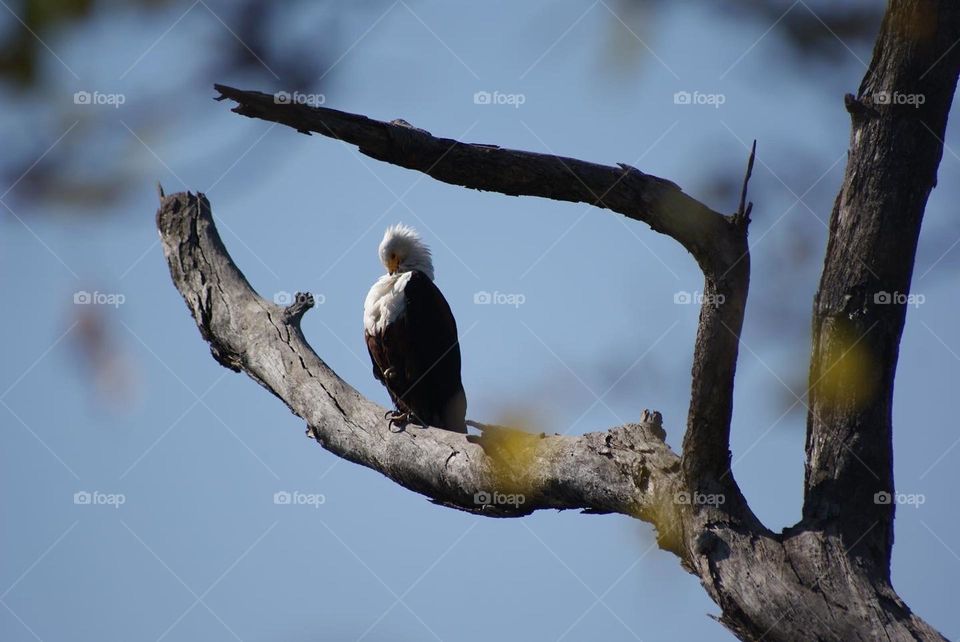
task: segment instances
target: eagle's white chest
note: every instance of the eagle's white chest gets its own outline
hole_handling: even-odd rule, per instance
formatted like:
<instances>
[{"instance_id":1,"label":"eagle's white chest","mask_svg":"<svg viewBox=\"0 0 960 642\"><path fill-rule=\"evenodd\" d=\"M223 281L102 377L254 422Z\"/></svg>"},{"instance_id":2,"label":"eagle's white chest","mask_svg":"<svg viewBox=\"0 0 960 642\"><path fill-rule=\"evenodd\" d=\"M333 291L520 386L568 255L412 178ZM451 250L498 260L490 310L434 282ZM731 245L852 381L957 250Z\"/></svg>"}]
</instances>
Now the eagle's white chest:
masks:
<instances>
[{"instance_id":1,"label":"eagle's white chest","mask_svg":"<svg viewBox=\"0 0 960 642\"><path fill-rule=\"evenodd\" d=\"M414 272L405 272L392 275L384 275L377 280L368 292L364 306L364 328L366 333L373 335L381 332L404 312L405 306L405 300L404 289Z\"/></svg>"}]
</instances>

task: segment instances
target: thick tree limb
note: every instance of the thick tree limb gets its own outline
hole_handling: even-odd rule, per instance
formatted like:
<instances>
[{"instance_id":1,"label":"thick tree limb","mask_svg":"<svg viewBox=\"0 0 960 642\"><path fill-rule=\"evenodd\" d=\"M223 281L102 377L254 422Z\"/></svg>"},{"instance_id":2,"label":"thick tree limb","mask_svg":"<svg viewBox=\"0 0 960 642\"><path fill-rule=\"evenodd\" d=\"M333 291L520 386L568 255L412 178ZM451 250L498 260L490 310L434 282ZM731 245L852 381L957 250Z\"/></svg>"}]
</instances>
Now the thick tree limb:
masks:
<instances>
[{"instance_id":1,"label":"thick tree limb","mask_svg":"<svg viewBox=\"0 0 960 642\"><path fill-rule=\"evenodd\" d=\"M960 7L932 0L893 0L859 97L845 100L855 121L847 176L832 217L826 263L815 308L804 520L780 534L771 533L754 517L729 472L729 437L734 375L749 281L747 176L737 212L727 217L687 196L674 184L627 166L610 167L572 159L437 138L402 121L383 122L330 109L277 103L270 95L217 85L222 97L238 102L233 111L356 144L364 154L458 185L478 189L588 203L624 214L674 238L693 254L706 278L693 364L691 402L681 458L664 445L658 415L646 413L641 423L576 437L521 436L513 431L487 430L477 444L462 435L431 429L391 433L380 409L336 376L305 342L299 326L308 298L285 309L259 298L233 264L216 233L205 197L181 194L163 198L158 221L172 276L218 361L257 380L308 422L309 433L329 451L376 470L441 504L493 516L519 516L544 508L623 513L654 523L662 547L675 552L723 610L720 620L742 640L943 640L902 602L888 582L893 506L872 504L873 492L892 489L890 398L905 307L871 305L877 291L907 293L922 212L943 149L923 136L942 137L960 62ZM859 391L831 374L836 361L863 342L868 385ZM868 93L879 91L924 94L923 106L873 104ZM477 493L523 493L526 502L491 506L476 500Z\"/></svg>"},{"instance_id":2,"label":"thick tree limb","mask_svg":"<svg viewBox=\"0 0 960 642\"><path fill-rule=\"evenodd\" d=\"M705 502L684 482L679 458L666 447L658 413L645 413L639 423L577 437L520 435L508 430L487 430L477 444L461 434L430 428L391 432L379 406L367 400L334 373L309 347L300 329L300 319L312 304L309 295L300 295L285 309L258 296L232 261L217 234L206 197L181 193L162 197L157 222L170 271L216 361L233 370L242 371L278 397L308 423L308 433L332 453L375 470L438 503L492 517L520 516L545 508L623 513L655 524L661 548L676 552L685 568L699 575L710 595L723 608L722 622L742 639L791 640L943 639L906 608L886 582L850 560L836 538L801 529L776 536L719 496ZM524 494L523 503L490 504L478 494Z\"/></svg>"},{"instance_id":3,"label":"thick tree limb","mask_svg":"<svg viewBox=\"0 0 960 642\"><path fill-rule=\"evenodd\" d=\"M437 180L466 187L512 195L526 195L593 204L646 223L653 229L674 238L694 256L705 275L704 298L695 350L692 396L684 445L684 472L705 492L723 492L733 497L741 496L729 472L729 435L735 369L749 278L749 253L746 237L749 213L745 208L730 216L722 215L684 193L676 184L625 165L606 166L571 158L501 148L494 145L471 144L436 137L401 120L385 122L332 109L278 101L270 94L215 85L221 96L236 102L235 113L280 123L307 134L313 132L357 145L360 152L373 158L426 173Z\"/></svg>"},{"instance_id":4,"label":"thick tree limb","mask_svg":"<svg viewBox=\"0 0 960 642\"><path fill-rule=\"evenodd\" d=\"M459 434L433 428L391 432L381 407L366 399L336 375L310 348L300 330L300 318L313 302L303 294L285 309L257 295L230 258L215 228L208 200L202 195L180 193L162 197L157 221L173 281L183 296L216 360L232 370L244 372L279 398L308 423L308 433L330 452L373 469L438 503L486 515L502 517L525 515L540 509L580 509L600 513L614 512L647 519L661 528L661 537L677 530L674 497L680 488L679 460L664 443L659 413L645 413L640 423L578 437L529 435L493 429L475 444ZM484 503L478 495L523 494L523 503Z\"/></svg>"},{"instance_id":5,"label":"thick tree limb","mask_svg":"<svg viewBox=\"0 0 960 642\"><path fill-rule=\"evenodd\" d=\"M831 216L829 244L814 308L809 410L807 423L804 526L838 532L856 557L867 558L887 580L893 538L894 502L875 502L876 493L894 493L891 413L894 381L919 233L928 196L935 183L943 148L942 142L960 68L960 3L925 0L892 1L883 21L870 66L856 96L844 99L852 118L849 158L842 187Z\"/></svg>"},{"instance_id":6,"label":"thick tree limb","mask_svg":"<svg viewBox=\"0 0 960 642\"><path fill-rule=\"evenodd\" d=\"M653 229L676 239L702 264L718 266L724 260L735 260L739 255L736 247L724 247L732 220L687 195L674 182L647 174L627 165L607 166L571 158L503 148L493 145L465 143L435 136L400 119L386 122L329 108L275 101L274 95L216 84L215 88L221 95L218 100L229 99L238 103L231 111L242 115L284 124L306 134L315 133L356 145L361 153L375 159L422 172L440 181L469 188L511 195L537 196L556 200L588 203L617 212L650 225Z\"/></svg>"}]
</instances>

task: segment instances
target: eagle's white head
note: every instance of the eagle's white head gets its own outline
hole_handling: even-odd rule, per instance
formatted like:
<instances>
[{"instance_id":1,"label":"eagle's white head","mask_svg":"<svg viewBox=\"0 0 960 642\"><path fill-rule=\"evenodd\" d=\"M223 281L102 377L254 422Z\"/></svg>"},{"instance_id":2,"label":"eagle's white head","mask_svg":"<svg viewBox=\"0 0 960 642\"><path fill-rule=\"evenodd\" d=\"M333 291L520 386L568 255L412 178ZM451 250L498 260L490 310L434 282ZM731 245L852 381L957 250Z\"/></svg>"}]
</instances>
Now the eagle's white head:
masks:
<instances>
[{"instance_id":1,"label":"eagle's white head","mask_svg":"<svg viewBox=\"0 0 960 642\"><path fill-rule=\"evenodd\" d=\"M412 227L402 224L398 224L387 228L379 248L379 257L390 275L416 270L423 273L433 281L434 273L430 250L418 234Z\"/></svg>"}]
</instances>

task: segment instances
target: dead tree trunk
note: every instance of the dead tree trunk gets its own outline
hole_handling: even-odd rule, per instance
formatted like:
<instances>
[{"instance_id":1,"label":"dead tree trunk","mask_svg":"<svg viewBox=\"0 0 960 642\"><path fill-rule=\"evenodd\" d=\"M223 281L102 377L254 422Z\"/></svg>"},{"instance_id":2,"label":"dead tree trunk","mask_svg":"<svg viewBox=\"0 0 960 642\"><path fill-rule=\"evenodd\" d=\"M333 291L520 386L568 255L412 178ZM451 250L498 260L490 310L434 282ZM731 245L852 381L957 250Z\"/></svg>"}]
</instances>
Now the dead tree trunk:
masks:
<instances>
[{"instance_id":1,"label":"dead tree trunk","mask_svg":"<svg viewBox=\"0 0 960 642\"><path fill-rule=\"evenodd\" d=\"M645 411L639 423L577 437L521 435L509 430L488 430L478 439L435 429L391 433L380 407L359 395L316 355L300 332L300 319L313 302L305 295L285 309L256 295L233 262L217 234L206 197L184 193L161 197L158 224L171 275L219 363L247 373L306 421L309 434L331 452L377 471L438 503L488 516L520 516L546 508L622 513L654 524L661 547L675 553L723 611L720 621L743 640L943 640L942 636L909 610L889 583L895 504L875 501L876 493L894 493L891 408L894 378L906 307L900 296L908 293L921 221L942 153L942 141L960 67L960 5L946 0L892 0L885 16L869 68L857 95L844 99L853 122L846 176L832 214L824 268L814 307L803 517L781 533L771 532L753 515L730 471L729 441L734 375L749 281L748 204L727 217L686 195L676 184L625 165L611 167L571 159L437 138L400 120L387 123L330 109L276 103L271 95L216 86L222 97L237 102L234 112L347 141L366 155L469 188L587 203L619 212L677 240L695 257L706 279L705 295L695 347L690 406L682 454L666 446L659 413ZM525 504L492 506L476 502L475 495L504 489L525 494ZM725 497L723 504L690 502L693 492Z\"/></svg>"}]
</instances>

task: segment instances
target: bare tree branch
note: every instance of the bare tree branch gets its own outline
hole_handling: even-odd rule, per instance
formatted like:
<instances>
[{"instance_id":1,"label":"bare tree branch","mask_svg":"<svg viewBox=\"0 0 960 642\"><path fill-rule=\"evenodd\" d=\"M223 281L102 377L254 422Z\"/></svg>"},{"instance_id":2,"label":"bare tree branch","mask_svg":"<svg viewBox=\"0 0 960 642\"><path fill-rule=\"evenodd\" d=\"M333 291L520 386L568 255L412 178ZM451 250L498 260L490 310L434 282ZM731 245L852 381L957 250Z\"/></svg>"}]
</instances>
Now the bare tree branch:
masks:
<instances>
[{"instance_id":1,"label":"bare tree branch","mask_svg":"<svg viewBox=\"0 0 960 642\"><path fill-rule=\"evenodd\" d=\"M617 167L600 165L576 159L438 138L401 120L385 122L336 110L276 100L274 95L215 85L221 96L237 102L234 113L284 124L304 133L314 132L359 146L359 151L373 158L426 173L437 180L466 187L512 195L530 195L565 201L584 202L619 212L675 239L694 256L705 275L704 298L695 350L692 396L684 445L684 469L690 478L704 479L704 492L724 492L735 498L740 495L729 472L729 437L734 375L749 279L749 253L746 238L749 217L746 211L726 217L684 193L676 184L622 164Z\"/></svg>"},{"instance_id":2,"label":"bare tree branch","mask_svg":"<svg viewBox=\"0 0 960 642\"><path fill-rule=\"evenodd\" d=\"M885 15L869 67L857 95L844 98L852 119L849 158L842 187L831 216L829 242L814 310L810 381L810 400L807 425L804 523L811 528L837 529L848 546L857 543L853 555L871 559L888 577L893 536L894 502L875 501L878 493L895 494L893 480L892 411L893 387L919 233L929 193L934 186L943 150L943 138L960 68L960 5L954 2L912 1L893 1Z\"/></svg>"},{"instance_id":3,"label":"bare tree branch","mask_svg":"<svg viewBox=\"0 0 960 642\"><path fill-rule=\"evenodd\" d=\"M293 305L283 308L257 295L229 256L215 228L207 198L185 192L162 196L157 221L173 281L183 296L216 360L232 370L242 371L273 393L309 424L308 434L334 454L378 471L398 483L439 503L480 514L501 517L521 516L540 509L580 509L597 513L620 513L653 521L664 532L675 530L674 517L660 507L674 505L673 498L679 489L679 460L665 444L659 413L645 413L639 423L577 437L536 435L491 428L478 440L440 429L409 428L400 433L391 432L382 407L366 399L336 375L307 344L300 329L300 318L312 306L312 296L298 295ZM523 503L484 503L478 495L523 494Z\"/></svg>"},{"instance_id":4,"label":"bare tree branch","mask_svg":"<svg viewBox=\"0 0 960 642\"><path fill-rule=\"evenodd\" d=\"M725 495L701 497L684 482L679 458L665 445L659 414L645 412L639 423L577 437L532 435L488 427L480 439L433 428L391 432L379 406L367 400L335 374L306 343L298 323L313 301L302 294L286 309L258 296L229 257L216 231L207 199L199 194L162 195L157 221L172 278L218 362L257 381L307 422L309 435L332 453L378 471L402 485L444 505L488 516L520 516L545 508L623 513L655 524L660 546L677 554L686 569L699 575L710 596L723 608L722 622L742 639L790 640L803 639L842 640L943 640L932 628L911 613L892 589L868 567L853 564L835 538L800 528L777 535L726 503ZM523 493L523 503L490 503L479 494ZM843 604L824 600L824 588L842 582L843 590L831 594Z\"/></svg>"},{"instance_id":5,"label":"bare tree branch","mask_svg":"<svg viewBox=\"0 0 960 642\"><path fill-rule=\"evenodd\" d=\"M720 621L743 640L944 640L900 599L889 582L893 505L873 503L873 493L892 490L891 391L905 312L903 302L881 306L875 296L908 292L921 219L942 153L942 138L960 66L960 6L943 0L891 0L860 95L844 99L853 120L850 161L831 222L825 266L815 306L804 512L801 522L776 535L755 518L730 473L729 440L735 370L750 276L747 230L752 206L746 197L756 149L751 154L737 211L728 217L687 196L676 184L624 165L610 167L573 159L437 138L400 120L388 123L330 109L278 103L271 95L216 85L221 97L237 102L234 112L346 141L366 155L469 188L587 203L619 212L675 239L693 255L706 278L693 362L690 407L681 458L666 447L658 413L645 413L639 423L578 437L536 436L488 426L479 438L428 428L392 433L379 408L340 379L311 349L300 331L300 319L312 304L307 294L285 309L257 296L229 257L215 230L206 198L183 193L161 198L158 223L171 274L217 361L258 381L307 422L309 434L331 452L375 470L438 503L490 516L519 516L545 508L622 513L654 523L661 547L674 552L722 610ZM524 503L490 504L477 496L498 492L524 495ZM901 102L896 95L924 96L923 102Z\"/></svg>"},{"instance_id":6,"label":"bare tree branch","mask_svg":"<svg viewBox=\"0 0 960 642\"><path fill-rule=\"evenodd\" d=\"M571 158L503 148L495 145L466 143L435 136L400 119L386 122L338 110L276 100L274 95L216 84L215 89L221 94L218 100L229 99L236 102L235 113L286 125L306 134L315 133L356 145L360 152L372 158L424 173L440 181L469 188L515 196L526 195L565 201L589 203L646 223L653 229L677 240L702 264L712 264L725 250L736 253L736 248L722 248L729 234L731 217L720 214L686 194L673 182L643 172L628 165L608 166Z\"/></svg>"}]
</instances>

